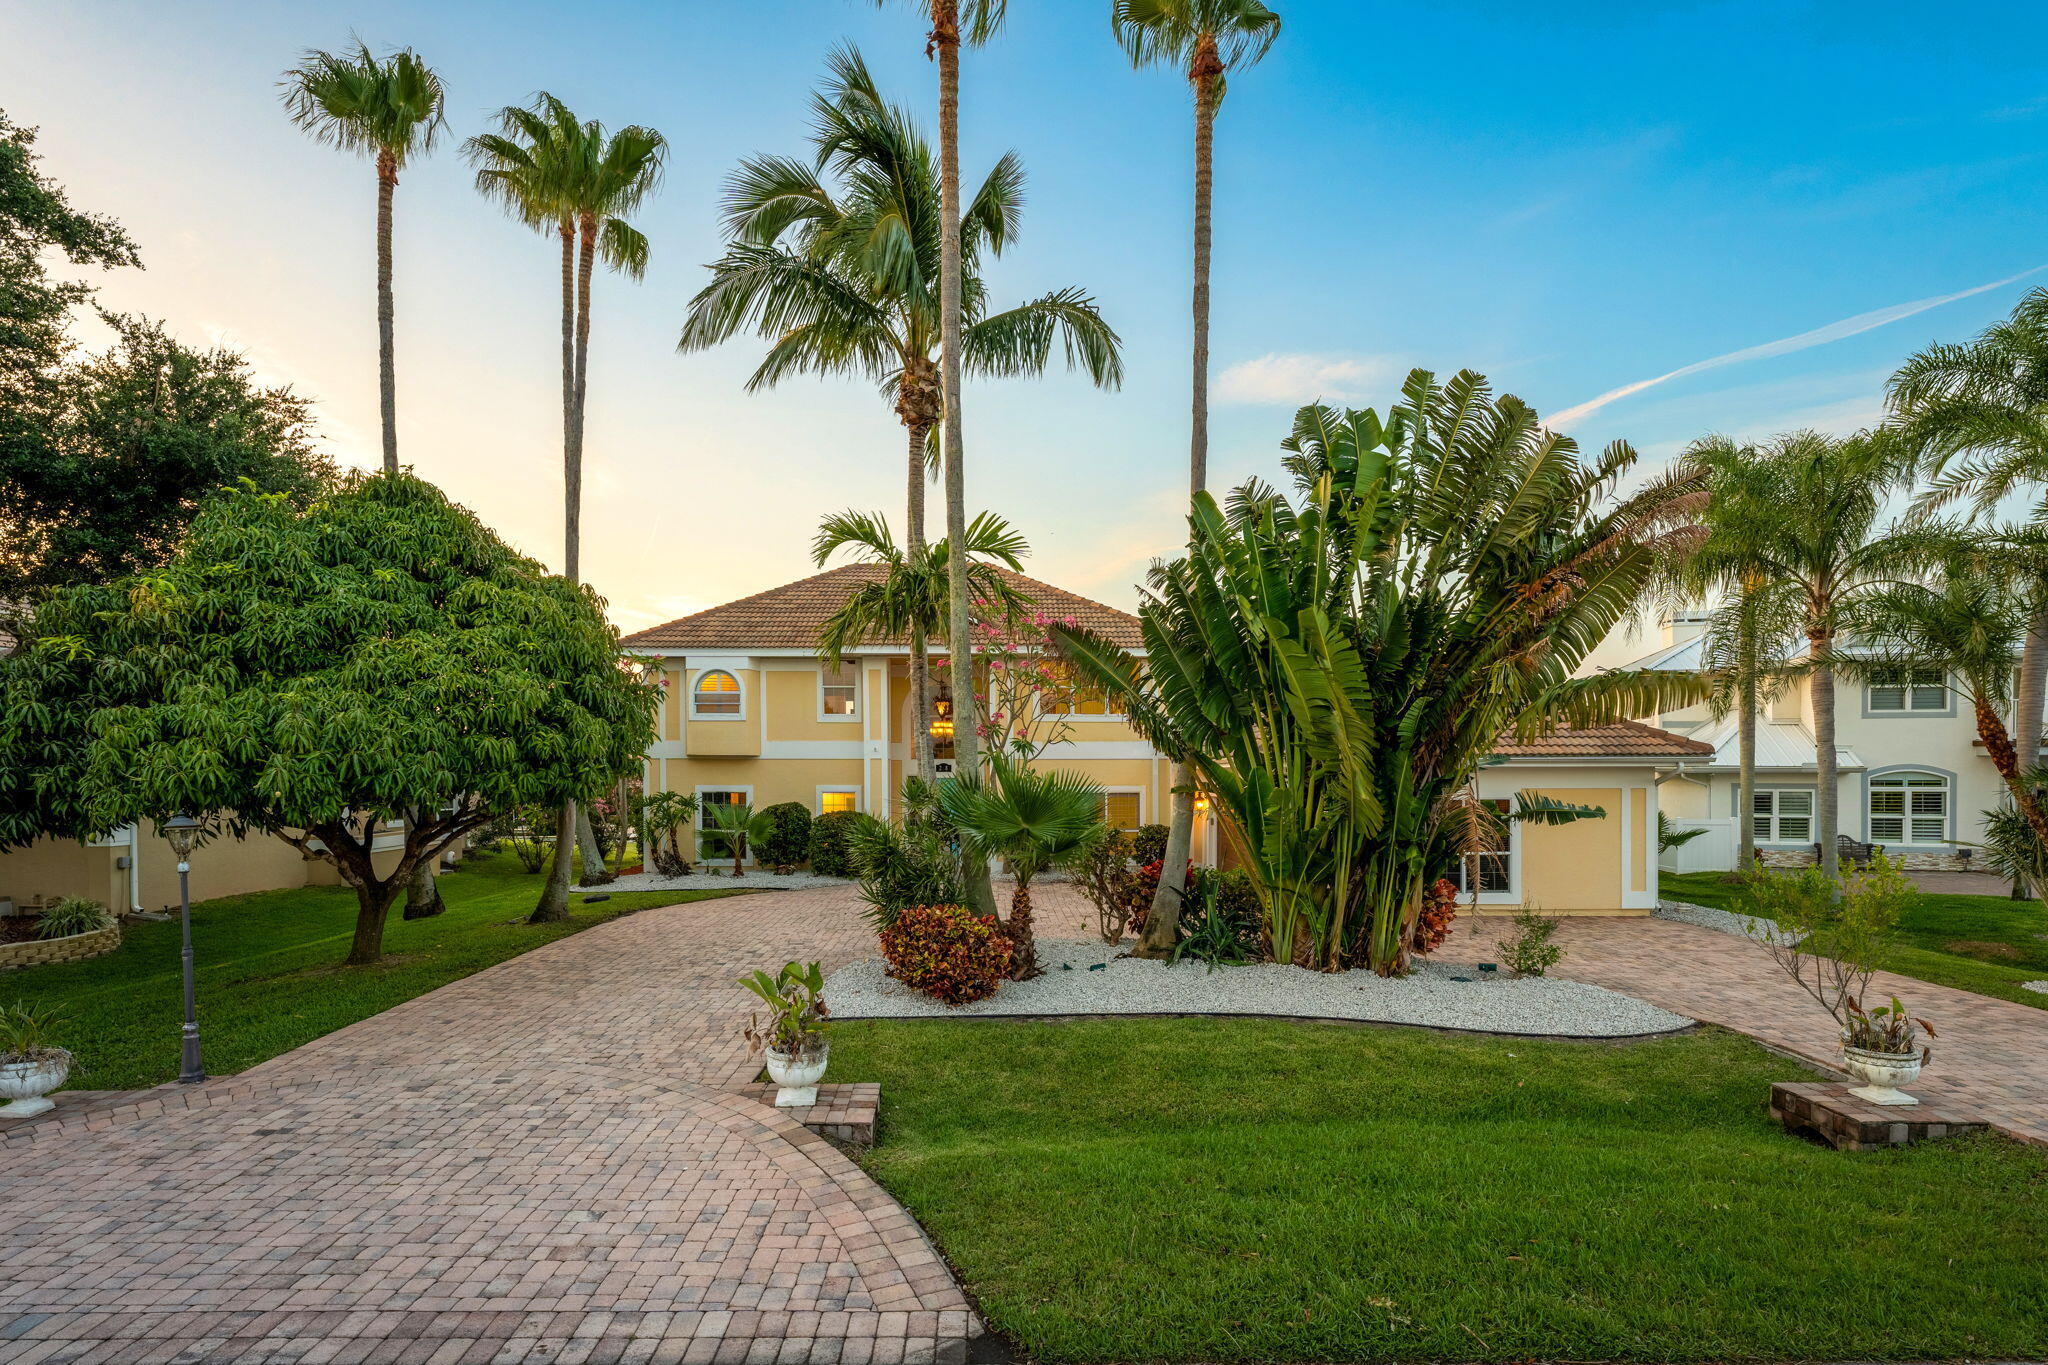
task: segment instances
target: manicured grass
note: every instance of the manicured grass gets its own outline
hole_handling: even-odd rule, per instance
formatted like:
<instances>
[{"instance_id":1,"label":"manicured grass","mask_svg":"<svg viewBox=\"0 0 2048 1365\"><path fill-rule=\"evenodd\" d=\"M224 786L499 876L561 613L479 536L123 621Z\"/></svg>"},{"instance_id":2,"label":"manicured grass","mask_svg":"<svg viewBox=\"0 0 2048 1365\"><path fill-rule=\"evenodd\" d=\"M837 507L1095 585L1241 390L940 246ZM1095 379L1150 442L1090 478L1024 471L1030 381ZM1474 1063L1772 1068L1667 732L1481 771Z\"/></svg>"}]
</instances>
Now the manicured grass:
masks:
<instances>
[{"instance_id":1,"label":"manicured grass","mask_svg":"<svg viewBox=\"0 0 2048 1365\"><path fill-rule=\"evenodd\" d=\"M947 1020L845 1022L833 1036L833 1077L882 1082L884 1130L867 1166L935 1235L995 1326L1043 1361L1454 1359L2036 1358L2048 1351L2048 1157L2003 1139L1964 1139L1875 1154L1840 1154L1775 1131L1765 1111L1770 1080L1806 1078L1799 1067L1719 1030L1619 1046L1458 1037L1418 1031L1242 1020L1135 1020L1046 1023Z\"/></svg>"},{"instance_id":2,"label":"manicured grass","mask_svg":"<svg viewBox=\"0 0 2048 1365\"><path fill-rule=\"evenodd\" d=\"M1901 921L1898 944L1883 965L1899 974L2048 1010L2048 995L2021 989L2020 982L2048 979L2048 908L2033 900L2016 901L2006 897L1921 893ZM1685 874L1660 873L1659 886L1662 896L1743 914L1754 913L1747 891L1725 873L1704 872Z\"/></svg>"},{"instance_id":3,"label":"manicured grass","mask_svg":"<svg viewBox=\"0 0 2048 1365\"><path fill-rule=\"evenodd\" d=\"M633 910L735 894L738 890L623 893L593 905L572 891L572 919L560 925L525 925L542 883L505 854L471 858L440 881L447 908L439 917L407 922L394 909L385 934L386 961L374 967L343 968L356 914L356 898L347 887L304 888L217 899L193 906L193 924L199 1016L207 1070L212 1074L233 1073L476 971ZM70 1089L125 1089L168 1081L176 1076L181 1014L179 925L128 922L122 948L105 957L0 975L0 1004L23 999L57 1004L65 1011L60 1040L75 1053Z\"/></svg>"}]
</instances>

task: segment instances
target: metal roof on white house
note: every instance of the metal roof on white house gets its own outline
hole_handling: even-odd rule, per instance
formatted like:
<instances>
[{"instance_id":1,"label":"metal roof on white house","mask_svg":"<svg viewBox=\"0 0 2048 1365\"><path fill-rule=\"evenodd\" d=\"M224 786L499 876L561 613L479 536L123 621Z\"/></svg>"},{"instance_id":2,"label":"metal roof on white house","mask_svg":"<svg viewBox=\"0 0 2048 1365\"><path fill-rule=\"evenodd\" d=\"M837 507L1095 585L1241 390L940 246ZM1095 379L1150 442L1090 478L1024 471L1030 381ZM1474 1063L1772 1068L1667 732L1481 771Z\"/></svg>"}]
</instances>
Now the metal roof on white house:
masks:
<instances>
[{"instance_id":1,"label":"metal roof on white house","mask_svg":"<svg viewBox=\"0 0 2048 1365\"><path fill-rule=\"evenodd\" d=\"M1816 771L1816 740L1805 723L1775 721L1760 716L1756 728L1756 767L1759 772ZM1687 771L1732 772L1739 770L1739 737L1736 717L1730 716L1692 733L1689 737L1715 746L1715 756L1701 764L1686 763ZM1836 751L1839 771L1863 771L1867 765L1852 749L1838 745Z\"/></svg>"}]
</instances>

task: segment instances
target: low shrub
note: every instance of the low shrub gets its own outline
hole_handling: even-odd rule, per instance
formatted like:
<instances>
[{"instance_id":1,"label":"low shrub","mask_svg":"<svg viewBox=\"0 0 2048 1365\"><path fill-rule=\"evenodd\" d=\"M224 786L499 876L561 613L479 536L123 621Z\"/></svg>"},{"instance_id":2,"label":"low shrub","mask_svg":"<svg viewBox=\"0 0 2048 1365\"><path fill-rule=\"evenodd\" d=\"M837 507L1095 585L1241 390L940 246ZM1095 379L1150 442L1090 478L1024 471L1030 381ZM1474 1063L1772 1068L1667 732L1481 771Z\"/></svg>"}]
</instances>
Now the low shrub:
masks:
<instances>
[{"instance_id":1,"label":"low shrub","mask_svg":"<svg viewBox=\"0 0 2048 1365\"><path fill-rule=\"evenodd\" d=\"M968 898L951 832L928 816L910 819L898 826L861 813L849 827L849 854L860 879L861 897L867 905L866 918L878 930L888 928L902 910L918 906L961 904Z\"/></svg>"},{"instance_id":2,"label":"low shrub","mask_svg":"<svg viewBox=\"0 0 2048 1365\"><path fill-rule=\"evenodd\" d=\"M1561 949L1550 941L1558 926L1558 920L1543 916L1534 909L1526 906L1514 915L1512 931L1502 941L1500 950L1503 962L1517 977L1531 976L1540 977L1561 958Z\"/></svg>"},{"instance_id":3,"label":"low shrub","mask_svg":"<svg viewBox=\"0 0 2048 1365\"><path fill-rule=\"evenodd\" d=\"M1162 824L1149 824L1141 826L1130 835L1133 859L1141 867L1147 864L1163 862L1169 831L1167 826Z\"/></svg>"},{"instance_id":4,"label":"low shrub","mask_svg":"<svg viewBox=\"0 0 2048 1365\"><path fill-rule=\"evenodd\" d=\"M80 897L65 897L54 902L41 913L34 930L37 939L53 939L75 936L104 928L113 922L113 917L101 902Z\"/></svg>"},{"instance_id":5,"label":"low shrub","mask_svg":"<svg viewBox=\"0 0 2048 1365\"><path fill-rule=\"evenodd\" d=\"M969 1003L991 996L1010 975L1013 948L994 916L981 916L958 904L902 907L881 934L881 945L890 976L951 1006Z\"/></svg>"},{"instance_id":6,"label":"low shrub","mask_svg":"<svg viewBox=\"0 0 2048 1365\"><path fill-rule=\"evenodd\" d=\"M811 823L808 853L809 869L819 876L852 877L856 871L852 858L850 843L851 826L858 814L850 810L826 813Z\"/></svg>"},{"instance_id":7,"label":"low shrub","mask_svg":"<svg viewBox=\"0 0 2048 1365\"><path fill-rule=\"evenodd\" d=\"M752 851L756 860L777 873L788 873L808 857L812 819L807 807L797 802L786 802L768 806L761 813L769 823L768 832L754 840Z\"/></svg>"},{"instance_id":8,"label":"low shrub","mask_svg":"<svg viewBox=\"0 0 2048 1365\"><path fill-rule=\"evenodd\" d=\"M1112 830L1072 872L1076 886L1096 909L1099 935L1104 943L1114 944L1122 940L1137 903L1135 885L1137 870L1132 863L1132 839L1128 834Z\"/></svg>"},{"instance_id":9,"label":"low shrub","mask_svg":"<svg viewBox=\"0 0 2048 1365\"><path fill-rule=\"evenodd\" d=\"M1210 936L1227 936L1242 955L1229 959L1236 961L1253 961L1265 959L1263 910L1249 875L1238 869L1219 869L1190 866L1180 926L1186 936L1197 932L1195 925L1208 919L1215 922L1199 931Z\"/></svg>"},{"instance_id":10,"label":"low shrub","mask_svg":"<svg viewBox=\"0 0 2048 1365\"><path fill-rule=\"evenodd\" d=\"M1420 913L1411 940L1411 949L1420 954L1430 954L1447 939L1457 912L1457 886L1447 879L1439 878L1424 891Z\"/></svg>"}]
</instances>

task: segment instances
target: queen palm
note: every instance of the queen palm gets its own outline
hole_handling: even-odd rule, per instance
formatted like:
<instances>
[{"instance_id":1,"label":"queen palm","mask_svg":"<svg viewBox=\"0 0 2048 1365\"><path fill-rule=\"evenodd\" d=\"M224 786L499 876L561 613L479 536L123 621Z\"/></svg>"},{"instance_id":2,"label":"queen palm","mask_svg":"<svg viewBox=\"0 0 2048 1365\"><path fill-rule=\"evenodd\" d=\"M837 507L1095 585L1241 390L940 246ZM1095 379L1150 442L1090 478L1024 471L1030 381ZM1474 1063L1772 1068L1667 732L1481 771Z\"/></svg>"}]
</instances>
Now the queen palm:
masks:
<instances>
[{"instance_id":1,"label":"queen palm","mask_svg":"<svg viewBox=\"0 0 2048 1365\"><path fill-rule=\"evenodd\" d=\"M1014 879L1009 915L1002 925L1014 948L1012 975L1021 980L1041 974L1035 953L1030 883L1039 874L1082 861L1110 834L1101 817L1104 797L1101 785L1072 771L1033 768L995 749L990 755L987 773L944 784L938 791L939 808L964 845L984 859L1004 859Z\"/></svg>"},{"instance_id":2,"label":"queen palm","mask_svg":"<svg viewBox=\"0 0 2048 1365\"><path fill-rule=\"evenodd\" d=\"M1816 754L1816 821L1822 869L1831 877L1838 871L1838 765L1835 687L1840 639L1845 623L1862 601L1899 577L1901 547L1880 534L1879 522L1898 476L1897 450L1885 436L1867 431L1841 437L1801 430L1757 446L1714 435L1692 443L1680 463L1705 483L1709 501L1702 519L1708 533L1690 571L1698 581L1748 592L1761 634L1795 633L1807 642L1802 668L1809 680Z\"/></svg>"},{"instance_id":3,"label":"queen palm","mask_svg":"<svg viewBox=\"0 0 2048 1365\"><path fill-rule=\"evenodd\" d=\"M396 49L380 60L360 41L353 52L308 51L280 83L287 112L294 123L320 141L346 150L367 153L374 159L378 188L376 227L380 402L384 472L397 473L392 225L394 194L400 174L412 157L430 150L444 125L441 77L410 49Z\"/></svg>"},{"instance_id":4,"label":"queen palm","mask_svg":"<svg viewBox=\"0 0 2048 1365\"><path fill-rule=\"evenodd\" d=\"M2036 523L2048 516L2048 505L2038 500L2048 481L2048 288L2030 290L2009 316L1966 343L1933 345L1910 358L1889 381L1888 397L1906 447L1934 482L1919 501L1925 511L1968 497L1984 514L2011 495L2024 490L2037 499L2033 514ZM2036 737L2025 757L2032 764L2044 729L2044 705L2048 705L2048 582L2037 582L2014 706L2014 728L2022 738Z\"/></svg>"},{"instance_id":5,"label":"queen palm","mask_svg":"<svg viewBox=\"0 0 2048 1365\"><path fill-rule=\"evenodd\" d=\"M1214 121L1225 92L1227 71L1258 62L1279 34L1280 18L1258 0L1113 0L1113 31L1136 67L1164 62L1182 68L1191 88L1195 116L1192 315L1193 325L1189 479L1191 495L1206 488ZM1141 956L1163 958L1173 953L1192 836L1194 801L1187 767L1176 763L1171 781L1174 793L1164 867L1137 952Z\"/></svg>"},{"instance_id":6,"label":"queen palm","mask_svg":"<svg viewBox=\"0 0 2048 1365\"><path fill-rule=\"evenodd\" d=\"M847 511L826 517L812 542L814 561L821 567L842 550L856 561L880 566L881 576L858 587L826 622L819 639L820 656L829 667L839 667L846 650L874 640L913 640L913 670L927 639L945 639L953 554L949 537L927 547L898 546L882 515ZM969 524L963 566L975 599L986 612L1016 614L1028 605L1003 577L998 566L1017 571L1029 549L1025 539L998 516L984 511ZM929 695L913 692L912 709L917 719L912 738L922 781L933 784ZM965 691L956 691L956 699L967 700Z\"/></svg>"},{"instance_id":7,"label":"queen palm","mask_svg":"<svg viewBox=\"0 0 2048 1365\"><path fill-rule=\"evenodd\" d=\"M685 351L709 347L748 329L774 342L747 386L759 390L796 373L855 374L881 384L905 430L908 451L905 555L915 557L926 543L924 491L933 431L944 419L940 201L930 151L907 112L883 100L859 54L847 48L830 57L831 80L813 100L813 157L808 163L783 157L752 157L728 178L725 203L728 249L691 305L679 345ZM1004 155L981 183L963 225L965 351L968 366L980 376L1036 376L1048 367L1056 344L1099 385L1113 388L1121 379L1120 341L1083 290L1068 287L990 315L981 272L983 254L998 255L1017 233L1024 175L1014 155ZM915 621L911 638L913 708L927 715L930 692L926 635L949 636ZM928 781L932 774L928 737L921 737L915 761Z\"/></svg>"},{"instance_id":8,"label":"queen palm","mask_svg":"<svg viewBox=\"0 0 2048 1365\"><path fill-rule=\"evenodd\" d=\"M598 261L636 280L644 276L649 250L645 236L626 219L660 183L668 150L664 137L652 128L632 124L611 132L595 120L579 120L560 100L542 91L527 108L507 107L499 112L499 132L470 138L464 149L476 166L478 189L502 203L520 222L558 237L562 258L562 324L565 575L580 582L581 498L594 270ZM571 847L581 844L586 883L609 880L589 820L570 802L560 814L553 862L534 921L566 919Z\"/></svg>"}]
</instances>

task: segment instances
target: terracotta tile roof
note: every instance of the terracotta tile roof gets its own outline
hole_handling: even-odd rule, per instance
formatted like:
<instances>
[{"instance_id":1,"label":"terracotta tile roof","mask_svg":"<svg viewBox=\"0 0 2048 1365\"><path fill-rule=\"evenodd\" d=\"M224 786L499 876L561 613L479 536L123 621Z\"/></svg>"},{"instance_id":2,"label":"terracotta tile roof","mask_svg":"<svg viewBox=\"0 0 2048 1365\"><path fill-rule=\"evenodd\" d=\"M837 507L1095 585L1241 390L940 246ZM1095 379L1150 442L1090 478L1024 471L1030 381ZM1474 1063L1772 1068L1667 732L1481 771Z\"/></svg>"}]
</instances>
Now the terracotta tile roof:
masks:
<instances>
[{"instance_id":1,"label":"terracotta tile roof","mask_svg":"<svg viewBox=\"0 0 2048 1365\"><path fill-rule=\"evenodd\" d=\"M1712 745L1635 721L1623 721L1608 725L1583 728L1561 726L1524 743L1505 738L1495 749L1495 756L1505 758L1566 757L1608 758L1613 757L1673 758L1710 756L1716 751Z\"/></svg>"},{"instance_id":2,"label":"terracotta tile roof","mask_svg":"<svg viewBox=\"0 0 2048 1365\"><path fill-rule=\"evenodd\" d=\"M884 570L873 564L847 565L625 636L623 644L629 648L714 650L742 653L749 649L814 648L822 625L860 585L878 580ZM1124 648L1138 648L1142 645L1137 617L1018 573L1003 570L1004 577L1039 609L1057 617L1070 616ZM877 641L876 646L903 648L908 641Z\"/></svg>"}]
</instances>

